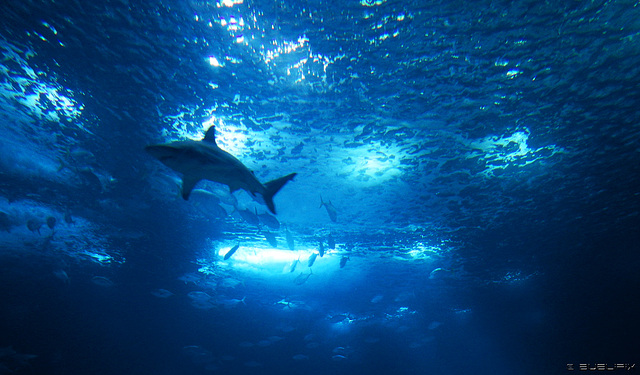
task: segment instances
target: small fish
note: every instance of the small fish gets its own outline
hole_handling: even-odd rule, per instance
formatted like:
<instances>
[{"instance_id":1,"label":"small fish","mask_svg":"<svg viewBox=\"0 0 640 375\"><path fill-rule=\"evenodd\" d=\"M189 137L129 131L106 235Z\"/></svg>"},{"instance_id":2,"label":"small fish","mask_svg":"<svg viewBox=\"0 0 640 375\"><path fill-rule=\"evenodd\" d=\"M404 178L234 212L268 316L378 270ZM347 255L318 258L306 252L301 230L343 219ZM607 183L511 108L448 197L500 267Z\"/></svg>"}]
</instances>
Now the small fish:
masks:
<instances>
[{"instance_id":1,"label":"small fish","mask_svg":"<svg viewBox=\"0 0 640 375\"><path fill-rule=\"evenodd\" d=\"M450 276L451 271L449 270L438 267L430 272L429 279L434 280L439 279L443 279L449 276Z\"/></svg>"},{"instance_id":2,"label":"small fish","mask_svg":"<svg viewBox=\"0 0 640 375\"><path fill-rule=\"evenodd\" d=\"M297 278L293 280L296 285L301 285L305 283L312 274L312 270L311 269L309 274L305 274L301 272L299 276L295 277Z\"/></svg>"},{"instance_id":3,"label":"small fish","mask_svg":"<svg viewBox=\"0 0 640 375\"><path fill-rule=\"evenodd\" d=\"M208 205L216 205L220 204L220 198L214 194L206 190L202 189L193 189L191 193L191 198L194 198L195 202L202 203Z\"/></svg>"},{"instance_id":4,"label":"small fish","mask_svg":"<svg viewBox=\"0 0 640 375\"><path fill-rule=\"evenodd\" d=\"M42 227L43 223L36 219L29 219L27 222L27 227L30 231L35 232L37 231L38 234L40 234L40 228Z\"/></svg>"},{"instance_id":5,"label":"small fish","mask_svg":"<svg viewBox=\"0 0 640 375\"><path fill-rule=\"evenodd\" d=\"M240 245L241 244L237 244L228 251L224 256L224 260L228 260L238 249Z\"/></svg>"},{"instance_id":6,"label":"small fish","mask_svg":"<svg viewBox=\"0 0 640 375\"><path fill-rule=\"evenodd\" d=\"M103 186L101 180L91 168L86 167L84 168L78 169L78 173L82 181L83 187L91 192L95 193L99 193L103 192Z\"/></svg>"},{"instance_id":7,"label":"small fish","mask_svg":"<svg viewBox=\"0 0 640 375\"><path fill-rule=\"evenodd\" d=\"M309 258L308 263L308 267L311 267L314 263L316 259L318 254L314 252Z\"/></svg>"},{"instance_id":8,"label":"small fish","mask_svg":"<svg viewBox=\"0 0 640 375\"><path fill-rule=\"evenodd\" d=\"M218 300L218 303L222 305L226 308L231 308L241 303L246 305L245 298L246 300L246 296L245 296L241 299L224 299Z\"/></svg>"},{"instance_id":9,"label":"small fish","mask_svg":"<svg viewBox=\"0 0 640 375\"><path fill-rule=\"evenodd\" d=\"M238 203L237 198L230 192L228 188L223 185L217 185L215 186L209 186L209 191L213 194L218 197L221 203L234 207L237 207Z\"/></svg>"},{"instance_id":10,"label":"small fish","mask_svg":"<svg viewBox=\"0 0 640 375\"><path fill-rule=\"evenodd\" d=\"M271 232L265 231L264 234L265 237L269 243L269 244L275 248L277 247L277 240L275 234Z\"/></svg>"},{"instance_id":11,"label":"small fish","mask_svg":"<svg viewBox=\"0 0 640 375\"><path fill-rule=\"evenodd\" d=\"M227 212L221 205L217 204L211 204L209 207L209 214L214 217L217 218L223 218L227 216L228 214Z\"/></svg>"},{"instance_id":12,"label":"small fish","mask_svg":"<svg viewBox=\"0 0 640 375\"><path fill-rule=\"evenodd\" d=\"M346 263L349 259L349 257L343 256L342 256L340 260L340 268L345 268L343 267L347 264Z\"/></svg>"},{"instance_id":13,"label":"small fish","mask_svg":"<svg viewBox=\"0 0 640 375\"><path fill-rule=\"evenodd\" d=\"M70 282L69 276L68 275L65 271L61 269L58 269L53 271L54 276L60 280L65 284L69 284Z\"/></svg>"},{"instance_id":14,"label":"small fish","mask_svg":"<svg viewBox=\"0 0 640 375\"><path fill-rule=\"evenodd\" d=\"M260 221L268 227L274 230L279 230L280 228L280 223L275 216L271 215L267 213L262 213L264 214L259 214L257 215Z\"/></svg>"},{"instance_id":15,"label":"small fish","mask_svg":"<svg viewBox=\"0 0 640 375\"><path fill-rule=\"evenodd\" d=\"M329 249L335 249L335 241L331 233L330 232L327 238L328 246Z\"/></svg>"},{"instance_id":16,"label":"small fish","mask_svg":"<svg viewBox=\"0 0 640 375\"><path fill-rule=\"evenodd\" d=\"M299 263L299 258L293 262L290 267L289 272L289 273L293 273L294 272L296 268Z\"/></svg>"},{"instance_id":17,"label":"small fish","mask_svg":"<svg viewBox=\"0 0 640 375\"><path fill-rule=\"evenodd\" d=\"M257 226L261 223L256 213L252 212L248 209L243 209L245 210L238 210L238 212L243 219L243 220L249 224Z\"/></svg>"},{"instance_id":18,"label":"small fish","mask_svg":"<svg viewBox=\"0 0 640 375\"><path fill-rule=\"evenodd\" d=\"M46 218L46 222L48 227L53 231L55 227L57 221L55 217L50 216Z\"/></svg>"},{"instance_id":19,"label":"small fish","mask_svg":"<svg viewBox=\"0 0 640 375\"><path fill-rule=\"evenodd\" d=\"M345 314L337 314L330 317L329 320L330 323L338 323L344 320L349 317Z\"/></svg>"},{"instance_id":20,"label":"small fish","mask_svg":"<svg viewBox=\"0 0 640 375\"><path fill-rule=\"evenodd\" d=\"M325 208L330 218L333 222L337 222L337 211L330 201L326 202L323 201L321 196L321 204L319 208L320 208L325 205Z\"/></svg>"},{"instance_id":21,"label":"small fish","mask_svg":"<svg viewBox=\"0 0 640 375\"><path fill-rule=\"evenodd\" d=\"M12 223L10 217L7 213L0 211L0 230L3 230L9 233L12 226Z\"/></svg>"},{"instance_id":22,"label":"small fish","mask_svg":"<svg viewBox=\"0 0 640 375\"><path fill-rule=\"evenodd\" d=\"M187 295L190 299L198 301L209 301L212 297L205 292L199 291L192 291L187 294Z\"/></svg>"},{"instance_id":23,"label":"small fish","mask_svg":"<svg viewBox=\"0 0 640 375\"><path fill-rule=\"evenodd\" d=\"M292 234L289 230L288 226L287 225L286 232L286 239L288 247L291 251L295 250L295 244L294 239Z\"/></svg>"},{"instance_id":24,"label":"small fish","mask_svg":"<svg viewBox=\"0 0 640 375\"><path fill-rule=\"evenodd\" d=\"M107 287L111 287L115 284L112 281L105 277L99 276L94 276L91 280L93 283L99 286L107 288Z\"/></svg>"},{"instance_id":25,"label":"small fish","mask_svg":"<svg viewBox=\"0 0 640 375\"><path fill-rule=\"evenodd\" d=\"M156 297L161 298L168 298L174 295L173 293L165 289L157 289L152 291L151 290L151 294Z\"/></svg>"},{"instance_id":26,"label":"small fish","mask_svg":"<svg viewBox=\"0 0 640 375\"><path fill-rule=\"evenodd\" d=\"M323 257L324 253L324 247L322 242L320 242L319 245L319 253L320 257Z\"/></svg>"},{"instance_id":27,"label":"small fish","mask_svg":"<svg viewBox=\"0 0 640 375\"><path fill-rule=\"evenodd\" d=\"M291 154L293 155L297 155L300 154L304 146L304 144L305 143L301 142L291 150Z\"/></svg>"},{"instance_id":28,"label":"small fish","mask_svg":"<svg viewBox=\"0 0 640 375\"><path fill-rule=\"evenodd\" d=\"M199 283L201 279L199 276L199 275L192 273L186 273L178 278L178 280L180 280L184 282L186 284L190 283L197 284Z\"/></svg>"},{"instance_id":29,"label":"small fish","mask_svg":"<svg viewBox=\"0 0 640 375\"><path fill-rule=\"evenodd\" d=\"M67 210L64 214L64 221L68 224L74 224L74 221L70 212L68 211Z\"/></svg>"}]
</instances>

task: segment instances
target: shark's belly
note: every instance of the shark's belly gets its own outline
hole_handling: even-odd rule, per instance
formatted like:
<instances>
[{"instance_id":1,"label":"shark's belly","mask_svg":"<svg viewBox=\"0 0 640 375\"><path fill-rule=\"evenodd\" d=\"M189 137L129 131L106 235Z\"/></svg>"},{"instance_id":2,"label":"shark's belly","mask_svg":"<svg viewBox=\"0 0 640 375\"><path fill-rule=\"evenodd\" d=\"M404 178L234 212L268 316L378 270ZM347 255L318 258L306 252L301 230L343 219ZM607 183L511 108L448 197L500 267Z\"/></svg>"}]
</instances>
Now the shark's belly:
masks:
<instances>
[{"instance_id":1,"label":"shark's belly","mask_svg":"<svg viewBox=\"0 0 640 375\"><path fill-rule=\"evenodd\" d=\"M213 168L210 166L204 170L202 178L229 186L231 191L242 189L252 193L258 193L263 194L265 190L264 186L249 172L245 172L244 170L236 168L229 168L229 166L220 166Z\"/></svg>"}]
</instances>

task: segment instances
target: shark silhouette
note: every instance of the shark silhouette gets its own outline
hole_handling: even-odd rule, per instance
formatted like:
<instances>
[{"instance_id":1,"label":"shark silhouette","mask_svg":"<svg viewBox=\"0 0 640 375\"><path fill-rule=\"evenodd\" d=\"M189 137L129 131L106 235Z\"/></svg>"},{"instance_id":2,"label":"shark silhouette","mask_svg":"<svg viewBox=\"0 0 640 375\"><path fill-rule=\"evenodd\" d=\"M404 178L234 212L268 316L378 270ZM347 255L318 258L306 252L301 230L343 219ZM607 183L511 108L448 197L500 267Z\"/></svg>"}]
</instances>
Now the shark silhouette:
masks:
<instances>
[{"instance_id":1,"label":"shark silhouette","mask_svg":"<svg viewBox=\"0 0 640 375\"><path fill-rule=\"evenodd\" d=\"M241 188L255 196L256 192L261 194L267 206L272 213L276 214L273 197L286 183L296 177L295 172L263 184L257 179L253 172L235 157L218 147L215 140L215 128L211 126L201 141L195 141L191 140L170 142L170 143L146 146L145 150L168 167L183 174L182 187L182 196L187 201L190 194L196 184L201 180L205 179L227 185L232 193Z\"/></svg>"}]
</instances>

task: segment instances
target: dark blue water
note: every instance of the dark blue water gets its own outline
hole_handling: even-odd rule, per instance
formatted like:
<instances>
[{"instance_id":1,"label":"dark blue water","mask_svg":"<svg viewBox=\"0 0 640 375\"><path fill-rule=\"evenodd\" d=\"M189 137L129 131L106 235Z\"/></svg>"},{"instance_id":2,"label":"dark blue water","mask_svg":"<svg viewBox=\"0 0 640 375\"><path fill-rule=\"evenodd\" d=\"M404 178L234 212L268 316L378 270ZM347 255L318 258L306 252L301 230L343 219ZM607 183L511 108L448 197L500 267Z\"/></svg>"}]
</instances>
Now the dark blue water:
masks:
<instances>
[{"instance_id":1,"label":"dark blue water","mask_svg":"<svg viewBox=\"0 0 640 375\"><path fill-rule=\"evenodd\" d=\"M568 365L640 364L640 276L640 6L628 1L559 2L351 1L30 1L7 0L0 9L0 374L566 374ZM201 138L214 125L218 146L238 158L263 183L294 172L298 175L275 196L277 224L260 198L203 180L187 202L180 195L182 176L144 151L146 145ZM224 254L236 244L239 249L225 261Z\"/></svg>"}]
</instances>

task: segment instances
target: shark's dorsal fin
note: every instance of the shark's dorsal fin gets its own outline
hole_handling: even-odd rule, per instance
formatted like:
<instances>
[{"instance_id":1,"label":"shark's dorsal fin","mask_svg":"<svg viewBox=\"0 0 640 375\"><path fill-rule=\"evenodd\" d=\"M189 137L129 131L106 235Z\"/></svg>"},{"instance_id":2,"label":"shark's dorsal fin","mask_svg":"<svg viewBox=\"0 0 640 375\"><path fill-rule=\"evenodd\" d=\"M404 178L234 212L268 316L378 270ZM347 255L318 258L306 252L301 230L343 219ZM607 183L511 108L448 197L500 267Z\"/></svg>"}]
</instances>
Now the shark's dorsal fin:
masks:
<instances>
[{"instance_id":1,"label":"shark's dorsal fin","mask_svg":"<svg viewBox=\"0 0 640 375\"><path fill-rule=\"evenodd\" d=\"M207 131L203 139L204 142L207 142L217 146L215 139L215 127L213 124Z\"/></svg>"}]
</instances>

